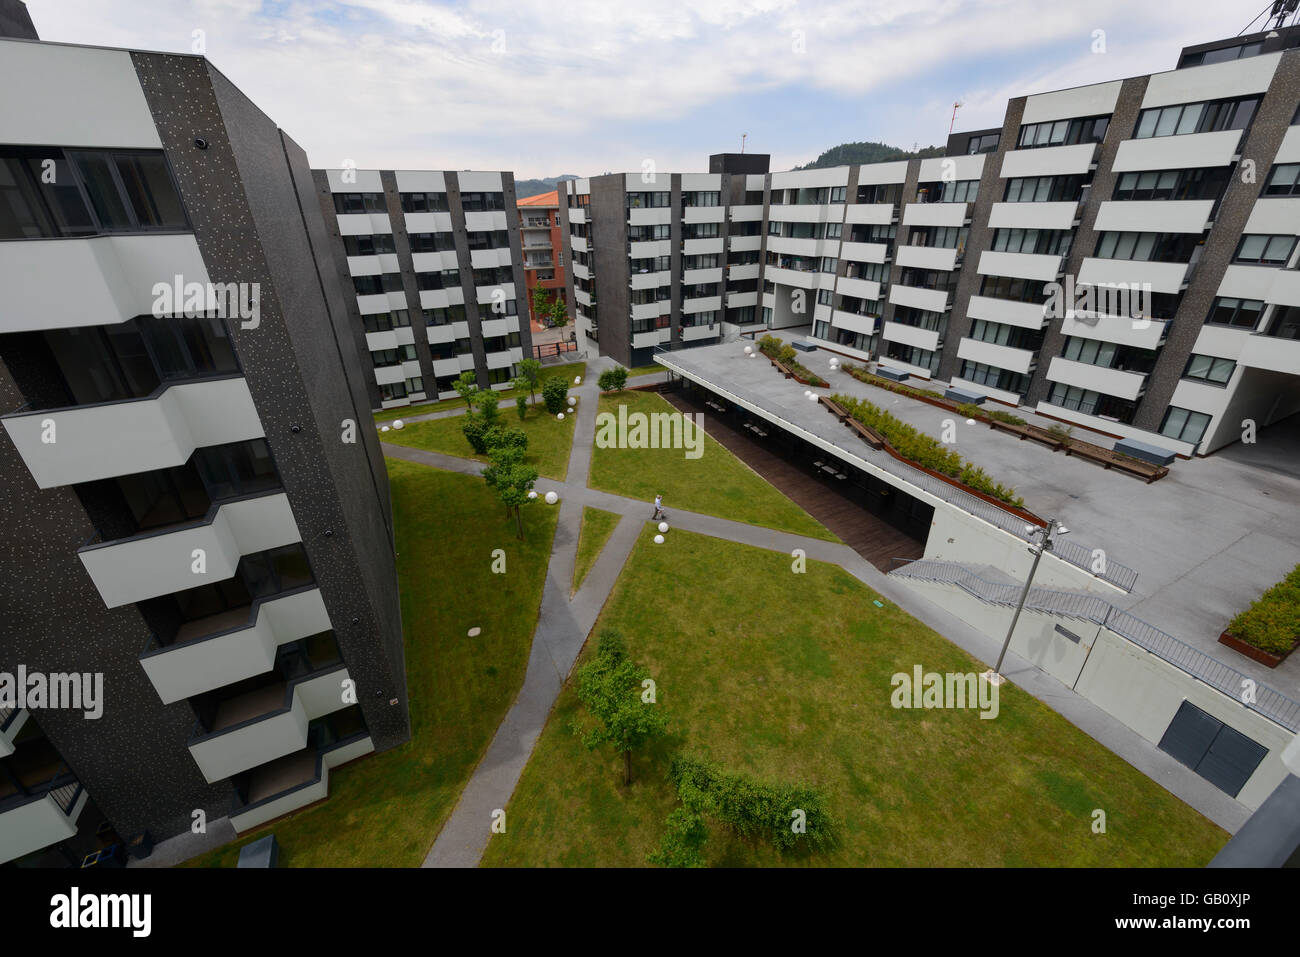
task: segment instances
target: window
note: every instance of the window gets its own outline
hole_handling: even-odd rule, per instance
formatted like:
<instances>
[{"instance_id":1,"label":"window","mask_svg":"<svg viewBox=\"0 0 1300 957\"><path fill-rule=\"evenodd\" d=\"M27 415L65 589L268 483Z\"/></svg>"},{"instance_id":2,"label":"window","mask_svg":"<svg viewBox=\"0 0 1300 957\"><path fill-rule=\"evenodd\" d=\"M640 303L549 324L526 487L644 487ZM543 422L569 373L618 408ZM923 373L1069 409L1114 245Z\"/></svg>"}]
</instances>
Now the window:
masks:
<instances>
[{"instance_id":1,"label":"window","mask_svg":"<svg viewBox=\"0 0 1300 957\"><path fill-rule=\"evenodd\" d=\"M989 133L970 137L967 143L966 154L971 155L996 152L1000 141L1000 133Z\"/></svg>"},{"instance_id":2,"label":"window","mask_svg":"<svg viewBox=\"0 0 1300 957\"><path fill-rule=\"evenodd\" d=\"M350 214L376 212L388 212L384 193L366 193L355 192L351 193L334 193L333 197L336 214ZM403 207L405 210L405 193L403 199Z\"/></svg>"},{"instance_id":3,"label":"window","mask_svg":"<svg viewBox=\"0 0 1300 957\"><path fill-rule=\"evenodd\" d=\"M367 333L387 331L397 328L410 326L410 319L407 310L397 310L392 312L384 312L366 315L362 317L364 328Z\"/></svg>"},{"instance_id":4,"label":"window","mask_svg":"<svg viewBox=\"0 0 1300 957\"><path fill-rule=\"evenodd\" d=\"M658 190L654 191L628 192L625 197L627 209L640 208L664 208L669 206L671 202L671 193L666 190Z\"/></svg>"},{"instance_id":5,"label":"window","mask_svg":"<svg viewBox=\"0 0 1300 957\"><path fill-rule=\"evenodd\" d=\"M406 387L409 394L421 393L424 391L422 377L416 376L406 380Z\"/></svg>"},{"instance_id":6,"label":"window","mask_svg":"<svg viewBox=\"0 0 1300 957\"><path fill-rule=\"evenodd\" d=\"M719 223L713 222L705 223L683 224L683 239L715 238L720 235Z\"/></svg>"},{"instance_id":7,"label":"window","mask_svg":"<svg viewBox=\"0 0 1300 957\"><path fill-rule=\"evenodd\" d=\"M833 298L834 294L832 290L826 289L822 289L818 291L817 300L818 304L825 305L832 305Z\"/></svg>"},{"instance_id":8,"label":"window","mask_svg":"<svg viewBox=\"0 0 1300 957\"><path fill-rule=\"evenodd\" d=\"M959 181L922 183L918 191L917 202L933 202L956 203L973 202L977 199L979 180L961 180Z\"/></svg>"},{"instance_id":9,"label":"window","mask_svg":"<svg viewBox=\"0 0 1300 957\"><path fill-rule=\"evenodd\" d=\"M1109 115L1082 119L1062 120L1025 125L1021 127L1017 148L1022 149L1086 143L1100 143L1104 139L1109 121Z\"/></svg>"},{"instance_id":10,"label":"window","mask_svg":"<svg viewBox=\"0 0 1300 957\"><path fill-rule=\"evenodd\" d=\"M715 207L720 205L720 193L717 191L698 191L696 192L687 192L683 193L683 205L690 207Z\"/></svg>"},{"instance_id":11,"label":"window","mask_svg":"<svg viewBox=\"0 0 1300 957\"><path fill-rule=\"evenodd\" d=\"M473 269L473 284L478 287L508 284L513 282L513 268L508 266Z\"/></svg>"},{"instance_id":12,"label":"window","mask_svg":"<svg viewBox=\"0 0 1300 957\"><path fill-rule=\"evenodd\" d=\"M969 360L964 360L958 376L973 383L1014 393L1022 394L1028 391L1030 380L1029 376L1002 369L991 365L976 363Z\"/></svg>"},{"instance_id":13,"label":"window","mask_svg":"<svg viewBox=\"0 0 1300 957\"><path fill-rule=\"evenodd\" d=\"M1072 240L1072 231L1010 228L1000 228L995 230L992 246L992 250L1017 253L1055 255L1062 256L1068 255Z\"/></svg>"},{"instance_id":14,"label":"window","mask_svg":"<svg viewBox=\"0 0 1300 957\"><path fill-rule=\"evenodd\" d=\"M1259 95L1238 99L1195 103L1142 110L1139 116L1134 138L1144 138L1228 130L1243 130L1249 127L1260 101Z\"/></svg>"},{"instance_id":15,"label":"window","mask_svg":"<svg viewBox=\"0 0 1300 957\"><path fill-rule=\"evenodd\" d=\"M1257 326L1264 305L1263 301L1223 297L1217 297L1214 302L1206 323L1253 329Z\"/></svg>"},{"instance_id":16,"label":"window","mask_svg":"<svg viewBox=\"0 0 1300 957\"><path fill-rule=\"evenodd\" d=\"M653 225L628 226L628 242L639 242L667 240L671 238L670 226L666 224ZM717 224L708 224L713 226L716 232Z\"/></svg>"},{"instance_id":17,"label":"window","mask_svg":"<svg viewBox=\"0 0 1300 957\"><path fill-rule=\"evenodd\" d=\"M1070 176L1052 176L1013 178L1008 181L1005 197L1005 202L1076 202L1081 198L1084 185L1084 178L1081 174Z\"/></svg>"},{"instance_id":18,"label":"window","mask_svg":"<svg viewBox=\"0 0 1300 957\"><path fill-rule=\"evenodd\" d=\"M978 320L974 323L969 338L984 342L1036 352L1043 342L1043 331L1025 328L987 320Z\"/></svg>"},{"instance_id":19,"label":"window","mask_svg":"<svg viewBox=\"0 0 1300 957\"><path fill-rule=\"evenodd\" d=\"M96 211L107 227L106 216L124 214L126 218L116 221L112 228L135 231L188 229L188 223L164 156L160 153L134 152L92 152L70 151L69 155L76 166ZM103 178L106 174L113 179L112 184Z\"/></svg>"},{"instance_id":20,"label":"window","mask_svg":"<svg viewBox=\"0 0 1300 957\"><path fill-rule=\"evenodd\" d=\"M390 292L399 292L403 290L401 275L397 273L385 273L380 275L360 276L352 277L357 295L375 295Z\"/></svg>"},{"instance_id":21,"label":"window","mask_svg":"<svg viewBox=\"0 0 1300 957\"><path fill-rule=\"evenodd\" d=\"M1231 378L1236 364L1233 360L1205 355L1191 354L1182 377L1214 384L1226 384Z\"/></svg>"},{"instance_id":22,"label":"window","mask_svg":"<svg viewBox=\"0 0 1300 957\"><path fill-rule=\"evenodd\" d=\"M1096 413L1101 397L1099 393L1074 386L1068 386L1063 383L1054 382L1048 397L1049 403L1074 411L1078 411L1089 415Z\"/></svg>"},{"instance_id":23,"label":"window","mask_svg":"<svg viewBox=\"0 0 1300 957\"><path fill-rule=\"evenodd\" d=\"M1159 431L1163 435L1173 439L1195 445L1202 439L1211 417L1207 414L1171 406L1167 410Z\"/></svg>"},{"instance_id":24,"label":"window","mask_svg":"<svg viewBox=\"0 0 1300 957\"><path fill-rule=\"evenodd\" d=\"M862 204L897 204L901 196L902 184L894 183L890 184L880 184L858 186L857 203Z\"/></svg>"},{"instance_id":25,"label":"window","mask_svg":"<svg viewBox=\"0 0 1300 957\"><path fill-rule=\"evenodd\" d=\"M832 187L830 191L829 202L835 204L845 203L847 187L843 186Z\"/></svg>"},{"instance_id":26,"label":"window","mask_svg":"<svg viewBox=\"0 0 1300 957\"><path fill-rule=\"evenodd\" d=\"M343 236L346 255L351 256L360 256L395 253L394 240L392 234L375 234L367 235Z\"/></svg>"},{"instance_id":27,"label":"window","mask_svg":"<svg viewBox=\"0 0 1300 957\"><path fill-rule=\"evenodd\" d=\"M846 278L861 279L881 283L888 283L890 276L890 268L888 264L882 263L864 263L852 262L849 266Z\"/></svg>"},{"instance_id":28,"label":"window","mask_svg":"<svg viewBox=\"0 0 1300 957\"><path fill-rule=\"evenodd\" d=\"M1292 340L1300 340L1300 305L1282 306L1276 305L1263 334L1270 337Z\"/></svg>"},{"instance_id":29,"label":"window","mask_svg":"<svg viewBox=\"0 0 1300 957\"><path fill-rule=\"evenodd\" d=\"M1262 41L1251 41L1214 50L1186 54L1180 61L1178 65L1179 69L1227 61L1257 55L1262 51Z\"/></svg>"},{"instance_id":30,"label":"window","mask_svg":"<svg viewBox=\"0 0 1300 957\"><path fill-rule=\"evenodd\" d=\"M909 236L909 244L913 246L920 246L964 250L968 229L964 227L913 227Z\"/></svg>"},{"instance_id":31,"label":"window","mask_svg":"<svg viewBox=\"0 0 1300 957\"><path fill-rule=\"evenodd\" d=\"M1234 257L1234 262L1256 264L1271 266L1285 266L1296 244L1296 237L1292 235L1277 235L1247 234L1242 237Z\"/></svg>"},{"instance_id":32,"label":"window","mask_svg":"<svg viewBox=\"0 0 1300 957\"><path fill-rule=\"evenodd\" d=\"M397 383L378 384L381 401L390 401L405 398L407 394L406 386L404 382L395 382Z\"/></svg>"},{"instance_id":33,"label":"window","mask_svg":"<svg viewBox=\"0 0 1300 957\"><path fill-rule=\"evenodd\" d=\"M1200 243L1200 234L1164 234L1109 231L1101 233L1094 255L1098 258L1150 262L1189 262L1195 248Z\"/></svg>"},{"instance_id":34,"label":"window","mask_svg":"<svg viewBox=\"0 0 1300 957\"><path fill-rule=\"evenodd\" d=\"M1182 200L1219 199L1230 176L1230 167L1180 170L1129 172L1121 174L1117 182L1112 198L1116 200Z\"/></svg>"},{"instance_id":35,"label":"window","mask_svg":"<svg viewBox=\"0 0 1300 957\"><path fill-rule=\"evenodd\" d=\"M1113 367L1117 348L1117 344L1080 337L1067 337L1061 356L1066 359L1108 368Z\"/></svg>"},{"instance_id":36,"label":"window","mask_svg":"<svg viewBox=\"0 0 1300 957\"><path fill-rule=\"evenodd\" d=\"M1300 195L1300 162L1299 163L1281 164L1274 166L1266 182L1263 192L1263 196L1291 196Z\"/></svg>"},{"instance_id":37,"label":"window","mask_svg":"<svg viewBox=\"0 0 1300 957\"><path fill-rule=\"evenodd\" d=\"M1031 280L1013 277L983 276L978 295L1007 300L1024 302L1041 301L1043 297L1043 282L1039 280Z\"/></svg>"},{"instance_id":38,"label":"window","mask_svg":"<svg viewBox=\"0 0 1300 957\"><path fill-rule=\"evenodd\" d=\"M452 232L425 232L408 234L412 253L455 251L454 238Z\"/></svg>"},{"instance_id":39,"label":"window","mask_svg":"<svg viewBox=\"0 0 1300 957\"><path fill-rule=\"evenodd\" d=\"M500 192L470 192L461 194L461 204L463 212L492 211L504 209L504 195Z\"/></svg>"},{"instance_id":40,"label":"window","mask_svg":"<svg viewBox=\"0 0 1300 957\"><path fill-rule=\"evenodd\" d=\"M471 231L467 233L467 239L468 247L471 251L509 248L509 233L505 229L495 231Z\"/></svg>"}]
</instances>

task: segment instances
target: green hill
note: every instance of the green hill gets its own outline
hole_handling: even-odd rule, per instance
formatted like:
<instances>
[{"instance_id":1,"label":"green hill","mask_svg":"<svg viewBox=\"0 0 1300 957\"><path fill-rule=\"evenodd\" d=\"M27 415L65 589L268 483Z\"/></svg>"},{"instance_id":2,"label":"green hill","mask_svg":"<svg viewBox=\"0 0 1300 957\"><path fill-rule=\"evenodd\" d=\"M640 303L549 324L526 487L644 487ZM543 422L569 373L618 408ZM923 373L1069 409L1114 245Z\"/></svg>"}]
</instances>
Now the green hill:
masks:
<instances>
[{"instance_id":1,"label":"green hill","mask_svg":"<svg viewBox=\"0 0 1300 957\"><path fill-rule=\"evenodd\" d=\"M813 169L852 165L858 165L918 158L926 158L944 155L944 146L930 146L914 151L907 151L881 142L867 141L841 144L828 149L811 162L794 169Z\"/></svg>"},{"instance_id":2,"label":"green hill","mask_svg":"<svg viewBox=\"0 0 1300 957\"><path fill-rule=\"evenodd\" d=\"M558 183L580 178L572 174L563 174L553 178L529 179L516 179L515 186L517 199L523 199L556 190Z\"/></svg>"}]
</instances>

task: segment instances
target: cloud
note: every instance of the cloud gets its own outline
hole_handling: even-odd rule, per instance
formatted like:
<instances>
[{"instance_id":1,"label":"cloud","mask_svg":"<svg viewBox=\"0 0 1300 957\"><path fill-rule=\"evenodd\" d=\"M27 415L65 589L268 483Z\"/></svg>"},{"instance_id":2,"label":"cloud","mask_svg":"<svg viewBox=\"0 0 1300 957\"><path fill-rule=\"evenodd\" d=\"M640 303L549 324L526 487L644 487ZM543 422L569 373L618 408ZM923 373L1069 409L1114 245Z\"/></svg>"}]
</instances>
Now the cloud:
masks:
<instances>
[{"instance_id":1,"label":"cloud","mask_svg":"<svg viewBox=\"0 0 1300 957\"><path fill-rule=\"evenodd\" d=\"M1007 96L1172 68L1179 45L1235 34L1241 18L1206 0L1187 0L1178 17L1126 0L1042 4L1039 0L722 0L706 3L666 0L653 4L571 0L559 5L527 0L468 0L455 4L416 0L180 0L165 4L133 0L31 0L30 11L44 39L189 52L193 29L205 30L208 57L307 150L314 164L337 165L346 157L363 166L513 169L521 176L614 169L652 153L661 169L700 169L718 134L718 117L757 115L752 143L799 162L838 141L809 142L808 125L840 129L846 108L868 125L847 138L900 142L941 142L954 98L964 100L959 128L999 125ZM800 104L795 115L762 109L769 96ZM1107 30L1107 54L1089 53L1096 29Z\"/></svg>"}]
</instances>

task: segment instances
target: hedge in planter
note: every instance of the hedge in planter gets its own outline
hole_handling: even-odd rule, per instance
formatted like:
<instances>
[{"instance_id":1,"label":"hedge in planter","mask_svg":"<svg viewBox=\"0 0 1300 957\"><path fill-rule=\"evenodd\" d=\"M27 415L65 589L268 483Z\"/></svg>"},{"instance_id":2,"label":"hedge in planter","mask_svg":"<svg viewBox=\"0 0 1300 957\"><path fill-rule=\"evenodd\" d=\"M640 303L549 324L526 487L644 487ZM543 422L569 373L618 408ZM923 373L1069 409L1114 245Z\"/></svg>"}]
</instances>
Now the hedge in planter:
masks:
<instances>
[{"instance_id":1,"label":"hedge in planter","mask_svg":"<svg viewBox=\"0 0 1300 957\"><path fill-rule=\"evenodd\" d=\"M1296 567L1287 577L1267 590L1244 611L1237 615L1228 626L1228 634L1246 643L1274 655L1284 655L1292 649L1300 638L1300 566Z\"/></svg>"}]
</instances>

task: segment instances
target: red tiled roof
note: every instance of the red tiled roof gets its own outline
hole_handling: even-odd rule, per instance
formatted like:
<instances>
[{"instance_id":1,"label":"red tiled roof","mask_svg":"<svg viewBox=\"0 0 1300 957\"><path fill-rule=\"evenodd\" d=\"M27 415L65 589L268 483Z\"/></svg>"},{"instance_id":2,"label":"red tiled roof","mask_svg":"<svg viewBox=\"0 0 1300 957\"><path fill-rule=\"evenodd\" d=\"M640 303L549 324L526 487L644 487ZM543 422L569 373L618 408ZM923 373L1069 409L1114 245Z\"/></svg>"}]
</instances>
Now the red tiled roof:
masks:
<instances>
[{"instance_id":1,"label":"red tiled roof","mask_svg":"<svg viewBox=\"0 0 1300 957\"><path fill-rule=\"evenodd\" d=\"M517 207L530 206L558 207L558 191L553 191L517 200Z\"/></svg>"}]
</instances>

